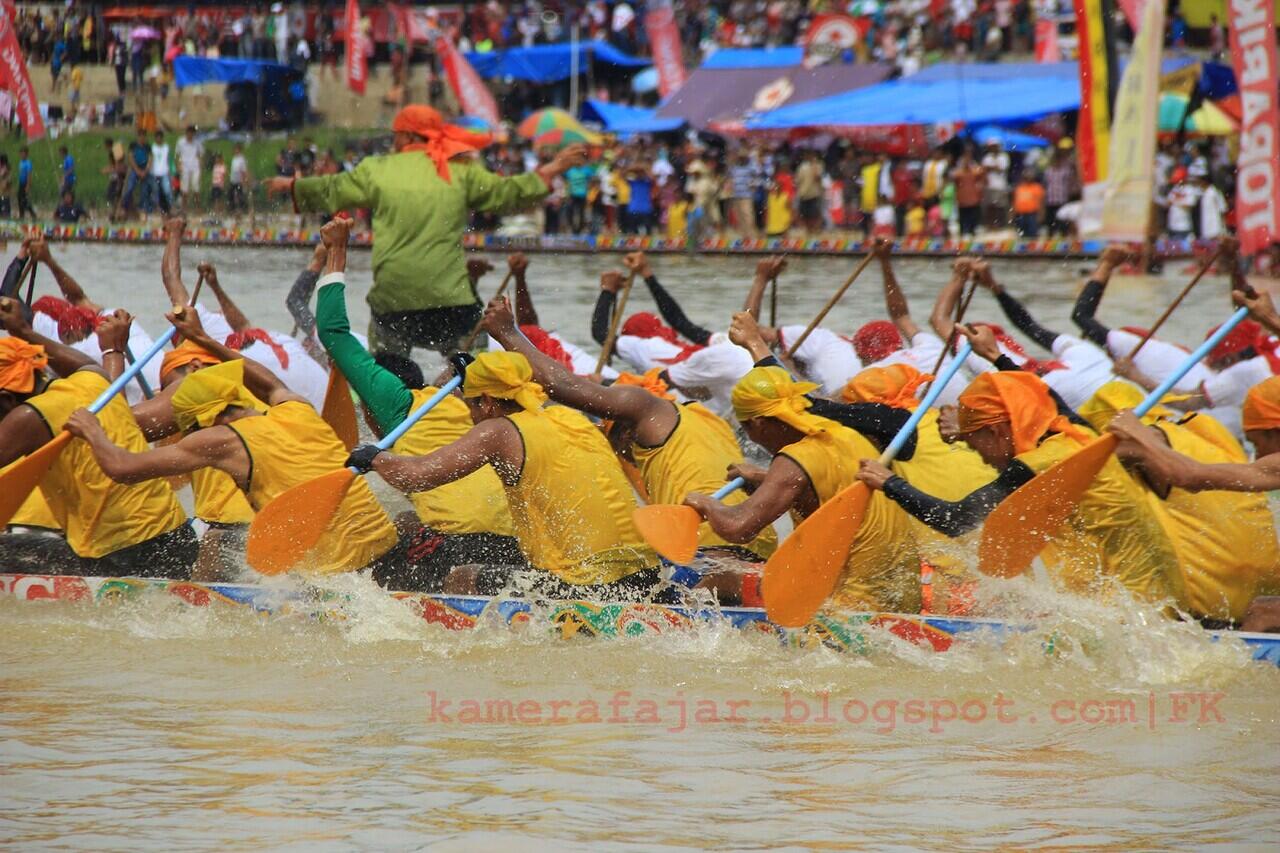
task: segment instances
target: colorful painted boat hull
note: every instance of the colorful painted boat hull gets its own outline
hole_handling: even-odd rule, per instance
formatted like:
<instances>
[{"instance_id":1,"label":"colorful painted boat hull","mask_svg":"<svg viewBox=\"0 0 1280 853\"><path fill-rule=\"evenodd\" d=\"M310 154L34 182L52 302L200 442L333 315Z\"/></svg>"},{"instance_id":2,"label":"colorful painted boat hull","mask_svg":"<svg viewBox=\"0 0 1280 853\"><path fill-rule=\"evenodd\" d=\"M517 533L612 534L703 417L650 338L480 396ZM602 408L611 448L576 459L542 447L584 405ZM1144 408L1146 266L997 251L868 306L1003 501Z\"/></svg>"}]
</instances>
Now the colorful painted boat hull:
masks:
<instances>
[{"instance_id":1,"label":"colorful painted boat hull","mask_svg":"<svg viewBox=\"0 0 1280 853\"><path fill-rule=\"evenodd\" d=\"M662 605L568 601L534 603L523 599L390 592L389 596L404 602L427 622L452 630L465 630L494 618L507 625L543 625L560 637L632 636L688 630L698 624L722 619L736 629L771 634L787 645L801 647L822 644L841 651L865 652L868 632L885 631L911 643L941 652L958 642L1000 639L1030 629L996 620L879 613L855 613L836 618L821 615L804 629L786 629L769 622L762 608L697 609ZM344 619L343 596L316 590L299 591L241 584L208 584L174 580L11 574L0 574L0 594L26 601L119 601L147 593L171 594L194 606L231 605L265 613L324 619ZM1280 666L1280 634L1255 634L1240 632L1209 632L1215 636L1227 635L1245 642L1256 659Z\"/></svg>"}]
</instances>

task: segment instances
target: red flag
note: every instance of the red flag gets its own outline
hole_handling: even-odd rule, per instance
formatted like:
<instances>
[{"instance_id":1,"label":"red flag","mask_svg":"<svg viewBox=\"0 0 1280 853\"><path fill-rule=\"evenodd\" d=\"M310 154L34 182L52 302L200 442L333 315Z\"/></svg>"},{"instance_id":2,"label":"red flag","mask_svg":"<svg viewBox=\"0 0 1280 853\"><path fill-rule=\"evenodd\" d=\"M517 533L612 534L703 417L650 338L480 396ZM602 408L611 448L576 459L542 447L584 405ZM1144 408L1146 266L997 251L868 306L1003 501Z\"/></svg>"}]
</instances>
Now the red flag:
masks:
<instances>
[{"instance_id":1,"label":"red flag","mask_svg":"<svg viewBox=\"0 0 1280 853\"><path fill-rule=\"evenodd\" d=\"M645 26L659 80L659 95L664 98L681 87L687 76L683 61L680 35L675 24L673 11L669 2L651 3L645 18Z\"/></svg>"},{"instance_id":2,"label":"red flag","mask_svg":"<svg viewBox=\"0 0 1280 853\"><path fill-rule=\"evenodd\" d=\"M1240 96L1242 117L1237 173L1236 216L1241 248L1245 254L1258 253L1280 237L1280 110L1277 106L1276 94L1278 82L1275 19L1271 0L1228 0L1227 12L1231 53Z\"/></svg>"},{"instance_id":3,"label":"red flag","mask_svg":"<svg viewBox=\"0 0 1280 853\"><path fill-rule=\"evenodd\" d=\"M364 95L366 89L368 70L364 36L360 29L361 16L357 0L347 0L345 22L346 74L348 88L359 95Z\"/></svg>"},{"instance_id":4,"label":"red flag","mask_svg":"<svg viewBox=\"0 0 1280 853\"><path fill-rule=\"evenodd\" d=\"M26 63L18 44L13 26L14 7L9 3L5 3L0 14L0 88L12 93L18 115L28 139L37 139L44 136L45 129L40 115L38 101L31 82Z\"/></svg>"},{"instance_id":5,"label":"red flag","mask_svg":"<svg viewBox=\"0 0 1280 853\"><path fill-rule=\"evenodd\" d=\"M1037 63L1055 63L1063 61L1058 36L1058 26L1056 21L1051 19L1040 19L1035 22L1034 37L1034 43L1035 59Z\"/></svg>"},{"instance_id":6,"label":"red flag","mask_svg":"<svg viewBox=\"0 0 1280 853\"><path fill-rule=\"evenodd\" d=\"M500 122L500 117L496 101L487 86L467 60L446 37L441 37L436 40L436 49L450 86L459 104L461 111L465 114L482 118L495 129Z\"/></svg>"}]
</instances>

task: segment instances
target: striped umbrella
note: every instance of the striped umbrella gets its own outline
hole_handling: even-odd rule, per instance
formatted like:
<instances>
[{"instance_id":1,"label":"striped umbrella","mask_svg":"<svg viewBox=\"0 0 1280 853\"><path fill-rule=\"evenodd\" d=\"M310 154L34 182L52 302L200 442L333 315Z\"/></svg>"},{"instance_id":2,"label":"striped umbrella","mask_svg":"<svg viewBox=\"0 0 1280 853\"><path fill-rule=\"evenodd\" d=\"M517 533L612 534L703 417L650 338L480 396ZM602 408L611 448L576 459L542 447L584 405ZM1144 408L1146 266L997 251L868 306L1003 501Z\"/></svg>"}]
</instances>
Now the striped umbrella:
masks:
<instances>
[{"instance_id":1,"label":"striped umbrella","mask_svg":"<svg viewBox=\"0 0 1280 853\"><path fill-rule=\"evenodd\" d=\"M533 113L520 123L517 130L520 136L532 140L535 147L559 147L579 143L598 145L602 141L599 135L590 131L563 109L556 108L544 108Z\"/></svg>"}]
</instances>

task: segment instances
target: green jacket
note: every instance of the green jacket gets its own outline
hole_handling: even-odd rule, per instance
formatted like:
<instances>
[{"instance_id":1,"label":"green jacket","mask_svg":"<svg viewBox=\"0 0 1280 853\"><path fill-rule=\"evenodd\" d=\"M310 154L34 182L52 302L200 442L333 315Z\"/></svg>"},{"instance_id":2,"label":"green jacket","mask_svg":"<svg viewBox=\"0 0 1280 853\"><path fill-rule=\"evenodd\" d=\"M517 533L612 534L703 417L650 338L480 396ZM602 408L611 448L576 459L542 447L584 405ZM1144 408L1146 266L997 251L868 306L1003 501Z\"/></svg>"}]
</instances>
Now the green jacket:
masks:
<instances>
[{"instance_id":1,"label":"green jacket","mask_svg":"<svg viewBox=\"0 0 1280 853\"><path fill-rule=\"evenodd\" d=\"M330 283L319 289L315 314L317 332L320 342L378 424L383 434L390 432L409 414L413 399L411 390L394 374L377 364L372 356L351 333L345 303L345 285L341 283Z\"/></svg>"},{"instance_id":2,"label":"green jacket","mask_svg":"<svg viewBox=\"0 0 1280 853\"><path fill-rule=\"evenodd\" d=\"M500 215L532 207L550 192L540 177L533 173L507 178L497 176L475 162L459 161L449 163L451 183L438 177L434 163L424 153L413 151L365 158L352 172L298 179L294 184L293 199L299 212L333 212L350 208L371 208L374 237L372 262L374 283L366 299L375 314L475 304L478 300L467 277L461 237L466 228L469 209Z\"/></svg>"}]
</instances>

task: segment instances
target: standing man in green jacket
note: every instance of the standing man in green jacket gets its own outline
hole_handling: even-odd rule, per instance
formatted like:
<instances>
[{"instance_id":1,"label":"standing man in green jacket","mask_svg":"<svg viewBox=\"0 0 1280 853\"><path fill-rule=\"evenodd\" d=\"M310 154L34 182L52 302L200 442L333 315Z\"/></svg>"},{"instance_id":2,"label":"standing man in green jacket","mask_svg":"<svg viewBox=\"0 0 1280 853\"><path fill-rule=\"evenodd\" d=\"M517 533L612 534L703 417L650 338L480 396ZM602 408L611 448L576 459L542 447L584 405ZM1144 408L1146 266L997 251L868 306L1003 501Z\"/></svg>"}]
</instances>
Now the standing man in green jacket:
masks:
<instances>
[{"instance_id":1,"label":"standing man in green jacket","mask_svg":"<svg viewBox=\"0 0 1280 853\"><path fill-rule=\"evenodd\" d=\"M448 354L479 321L483 308L467 276L461 239L471 210L501 214L529 208L547 197L552 179L587 159L586 146L569 146L535 172L507 178L494 175L479 163L459 156L483 148L491 139L445 123L436 109L413 104L401 110L393 123L395 153L365 158L353 171L308 178L277 178L268 182L269 193L290 192L297 212L332 212L352 208L372 209L374 283L367 297L372 313L369 334L372 350L409 357L414 346Z\"/></svg>"}]
</instances>

